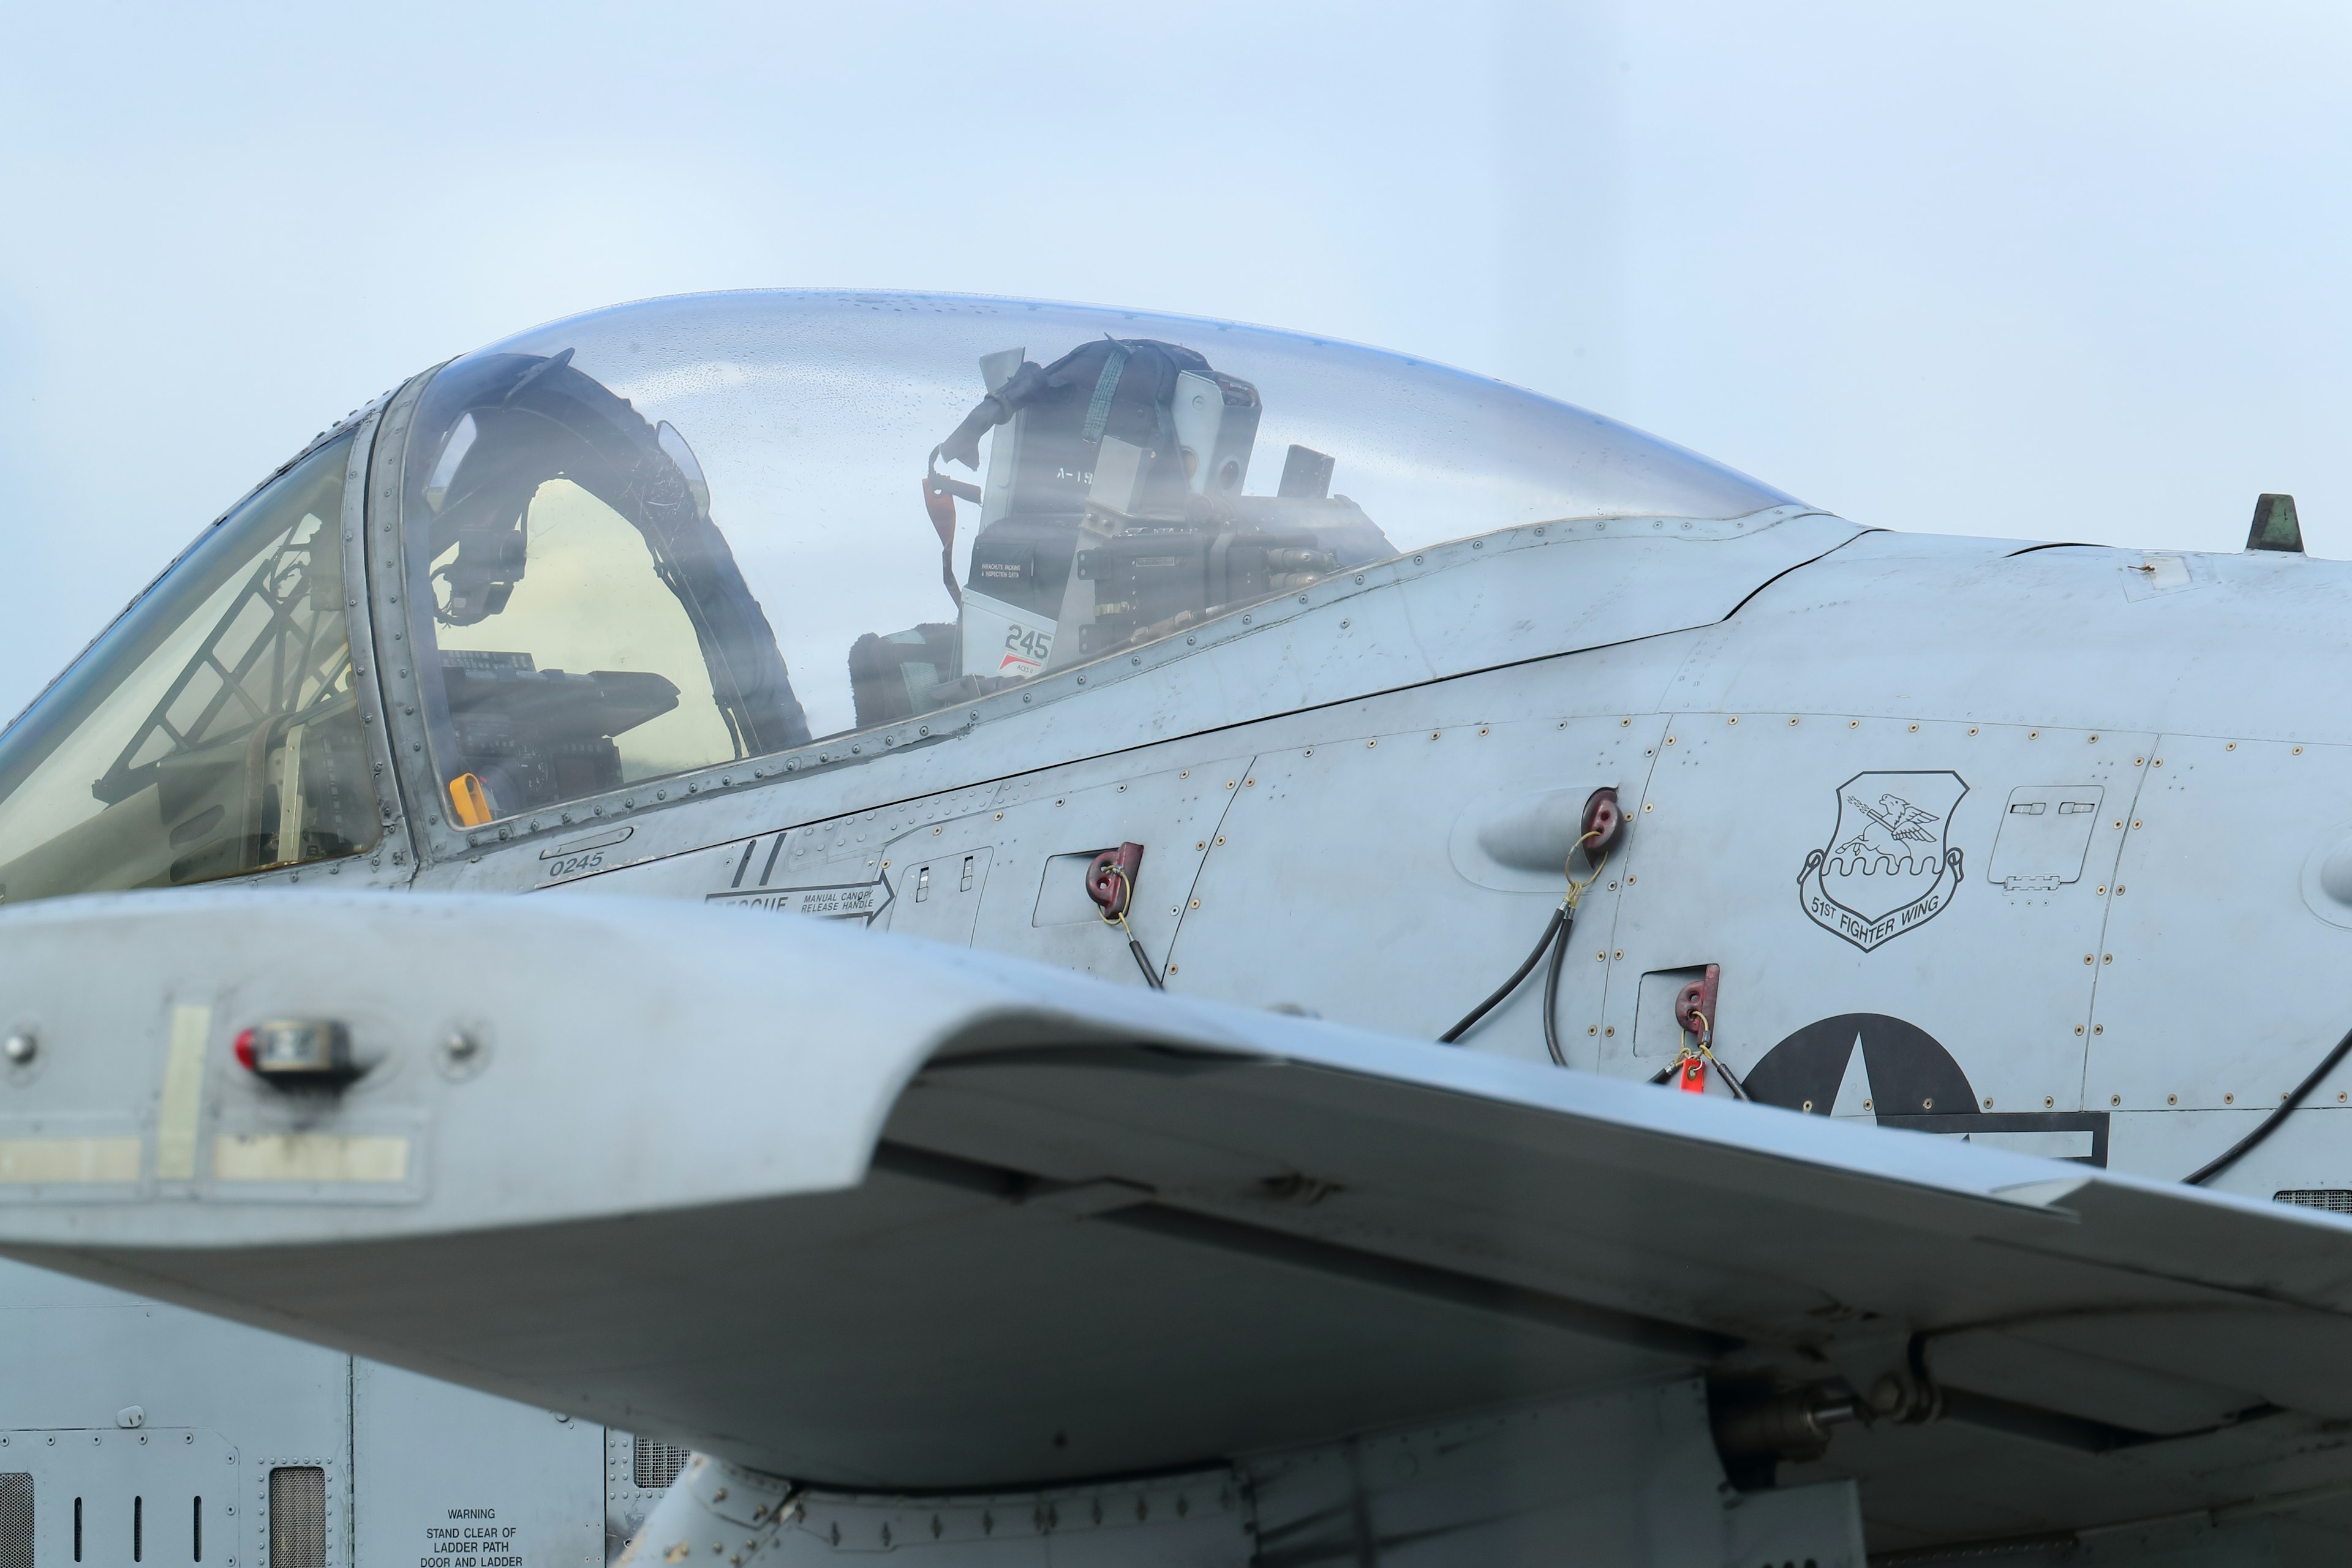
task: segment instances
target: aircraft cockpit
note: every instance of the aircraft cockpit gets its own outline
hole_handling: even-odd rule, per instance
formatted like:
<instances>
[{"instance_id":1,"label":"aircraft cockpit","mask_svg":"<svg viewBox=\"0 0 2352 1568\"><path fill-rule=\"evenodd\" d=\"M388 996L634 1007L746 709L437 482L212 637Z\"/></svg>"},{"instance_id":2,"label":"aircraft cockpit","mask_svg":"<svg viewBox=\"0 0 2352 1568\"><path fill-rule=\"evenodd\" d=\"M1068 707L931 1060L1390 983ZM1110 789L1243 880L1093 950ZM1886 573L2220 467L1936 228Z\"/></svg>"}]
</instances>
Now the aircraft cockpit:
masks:
<instances>
[{"instance_id":1,"label":"aircraft cockpit","mask_svg":"<svg viewBox=\"0 0 2352 1568\"><path fill-rule=\"evenodd\" d=\"M1106 310L943 298L749 293L656 301L560 323L452 363L425 391L409 433L404 498L416 640L439 658L432 739L457 824L470 827L652 778L785 750L962 704L1134 647L1430 542L1546 518L1601 515L1740 516L1789 499L1680 449L1499 384L1360 348L1248 328Z\"/></svg>"},{"instance_id":2,"label":"aircraft cockpit","mask_svg":"<svg viewBox=\"0 0 2352 1568\"><path fill-rule=\"evenodd\" d=\"M0 739L0 901L100 889L173 885L368 852L390 812L364 760L361 682L343 610L360 595L340 542L390 535L398 554L372 564L380 643L415 687L384 710L428 763L439 798L421 805L464 830L972 703L1164 639L1328 577L1439 542L1556 518L1748 516L1791 498L1625 426L1487 379L1341 342L1217 321L971 297L763 291L661 299L557 321L455 360L413 383L360 453L351 428L328 437L216 526Z\"/></svg>"}]
</instances>

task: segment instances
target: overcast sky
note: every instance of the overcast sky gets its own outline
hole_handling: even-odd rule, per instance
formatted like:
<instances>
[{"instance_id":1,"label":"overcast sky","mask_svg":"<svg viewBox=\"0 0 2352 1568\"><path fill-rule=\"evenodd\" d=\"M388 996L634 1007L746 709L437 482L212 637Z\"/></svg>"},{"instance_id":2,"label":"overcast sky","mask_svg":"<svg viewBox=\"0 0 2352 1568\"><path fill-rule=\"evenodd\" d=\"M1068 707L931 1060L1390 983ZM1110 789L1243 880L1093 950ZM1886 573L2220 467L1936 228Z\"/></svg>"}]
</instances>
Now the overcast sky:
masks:
<instances>
[{"instance_id":1,"label":"overcast sky","mask_svg":"<svg viewBox=\"0 0 2352 1568\"><path fill-rule=\"evenodd\" d=\"M889 5L257 6L0 1L0 718L16 710L194 531L328 421L426 364L536 321L627 298L721 287L850 285L1003 292L1226 316L1368 341L1492 374L1643 426L1859 521L1895 528L2235 550L2261 489L2293 491L2315 553L2352 556L2352 333L2345 250L2352 231L2352 14L2336 5L1533 4Z\"/></svg>"}]
</instances>

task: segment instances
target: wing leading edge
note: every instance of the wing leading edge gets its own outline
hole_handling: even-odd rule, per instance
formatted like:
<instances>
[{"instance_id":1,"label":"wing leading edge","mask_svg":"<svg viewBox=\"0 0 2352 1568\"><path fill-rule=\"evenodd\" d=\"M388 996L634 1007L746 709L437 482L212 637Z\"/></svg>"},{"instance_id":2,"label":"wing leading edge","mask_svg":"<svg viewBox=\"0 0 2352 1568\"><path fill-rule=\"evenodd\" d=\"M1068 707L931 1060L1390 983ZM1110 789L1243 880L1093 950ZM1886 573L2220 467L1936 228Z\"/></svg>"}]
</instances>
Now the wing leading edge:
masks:
<instances>
[{"instance_id":1,"label":"wing leading edge","mask_svg":"<svg viewBox=\"0 0 2352 1568\"><path fill-rule=\"evenodd\" d=\"M0 1131L0 1251L698 1447L770 1472L853 1487L972 1488L1158 1469L1493 1406L1705 1375L1727 1396L1851 1399L1892 1378L1902 1419L1855 1426L1801 1473L1855 1476L1895 1538L1937 1539L1996 1515L2025 1530L2121 1519L2352 1479L2320 1434L2352 1413L2352 1225L2298 1210L1092 982L1063 972L895 938L672 903L226 893L58 901L0 915L0 993L44 1041ZM230 1037L260 1017L342 1021L368 1073L345 1090L287 1094L235 1066Z\"/></svg>"}]
</instances>

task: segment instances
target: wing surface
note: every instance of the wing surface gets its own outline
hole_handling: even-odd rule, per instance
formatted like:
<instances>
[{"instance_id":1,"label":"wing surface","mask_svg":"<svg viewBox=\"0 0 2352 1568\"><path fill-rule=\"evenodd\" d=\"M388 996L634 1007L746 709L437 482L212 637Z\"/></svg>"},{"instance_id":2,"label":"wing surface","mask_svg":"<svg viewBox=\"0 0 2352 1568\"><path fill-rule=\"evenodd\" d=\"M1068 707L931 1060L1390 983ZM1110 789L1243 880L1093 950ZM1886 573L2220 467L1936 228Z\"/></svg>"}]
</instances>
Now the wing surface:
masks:
<instances>
[{"instance_id":1,"label":"wing surface","mask_svg":"<svg viewBox=\"0 0 2352 1568\"><path fill-rule=\"evenodd\" d=\"M1094 982L1081 975L874 933L677 903L220 892L58 901L0 914L0 998L42 1038L35 1070L10 1081L0 1138L0 1248L12 1256L706 1448L778 1473L851 1487L967 1488L1152 1469L1517 1401L1696 1374L1778 1387L1865 1381L1874 1357L1907 1356L1941 1391L1940 1420L1842 1433L1820 1473L1862 1475L1906 1532L2114 1517L2352 1479L2333 1432L2352 1411L2352 1225L2312 1212ZM349 1089L293 1094L261 1084L230 1059L238 1027L282 1016L338 1018L372 1068ZM440 1043L457 1030L479 1043L457 1060Z\"/></svg>"}]
</instances>

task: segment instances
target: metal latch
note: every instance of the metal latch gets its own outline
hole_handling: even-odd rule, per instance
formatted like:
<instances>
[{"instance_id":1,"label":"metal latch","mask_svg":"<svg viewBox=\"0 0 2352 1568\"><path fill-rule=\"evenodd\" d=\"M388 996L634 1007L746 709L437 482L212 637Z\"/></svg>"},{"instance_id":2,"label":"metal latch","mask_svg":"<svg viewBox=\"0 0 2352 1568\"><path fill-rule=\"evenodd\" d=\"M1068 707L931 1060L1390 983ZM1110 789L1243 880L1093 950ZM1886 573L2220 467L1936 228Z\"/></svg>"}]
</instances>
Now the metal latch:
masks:
<instances>
[{"instance_id":1,"label":"metal latch","mask_svg":"<svg viewBox=\"0 0 2352 1568\"><path fill-rule=\"evenodd\" d=\"M1131 953L1146 983L1154 990L1164 989L1164 981L1149 958L1126 919L1133 897L1144 847L1131 841L1097 854L1089 864L1087 875L1087 893L1098 907L1104 923L1117 926L1126 939Z\"/></svg>"},{"instance_id":2,"label":"metal latch","mask_svg":"<svg viewBox=\"0 0 2352 1568\"><path fill-rule=\"evenodd\" d=\"M1678 1058L1662 1077L1672 1076L1680 1089L1692 1093L1705 1093L1709 1068L1719 1074L1726 1088L1737 1098L1745 1100L1750 1098L1737 1075L1712 1052L1720 975L1720 965L1708 963L1700 977L1685 984L1676 997L1672 1012L1684 1037Z\"/></svg>"},{"instance_id":3,"label":"metal latch","mask_svg":"<svg viewBox=\"0 0 2352 1568\"><path fill-rule=\"evenodd\" d=\"M1118 921L1129 911L1145 847L1129 841L1097 855L1089 865L1086 880L1088 895L1102 911L1102 918L1108 921Z\"/></svg>"},{"instance_id":4,"label":"metal latch","mask_svg":"<svg viewBox=\"0 0 2352 1568\"><path fill-rule=\"evenodd\" d=\"M1597 871L1603 857L1614 847L1625 823L1617 789L1609 785L1594 790L1587 799L1582 814L1580 844L1585 851L1589 864Z\"/></svg>"}]
</instances>

